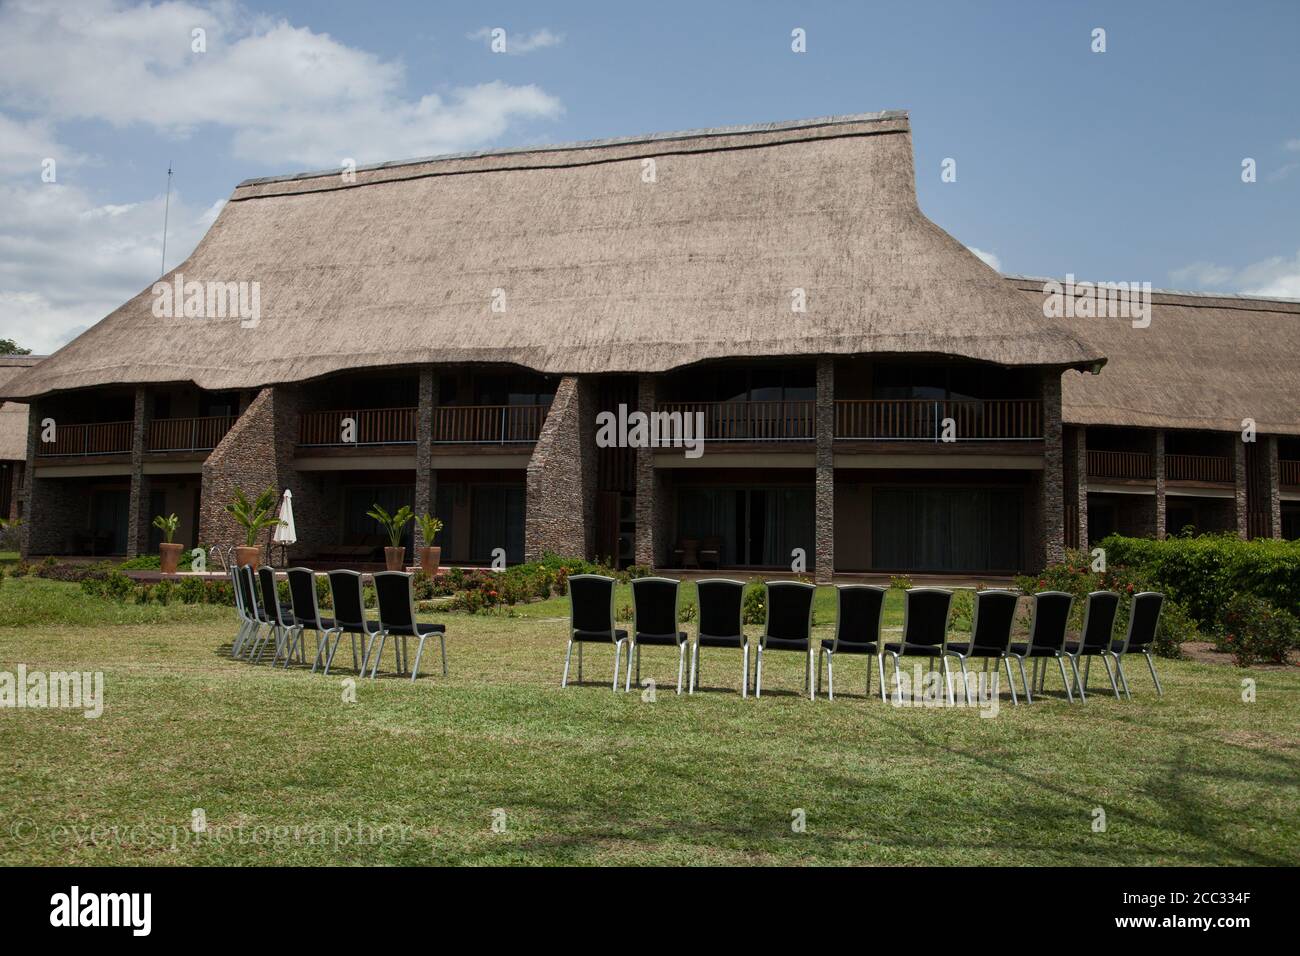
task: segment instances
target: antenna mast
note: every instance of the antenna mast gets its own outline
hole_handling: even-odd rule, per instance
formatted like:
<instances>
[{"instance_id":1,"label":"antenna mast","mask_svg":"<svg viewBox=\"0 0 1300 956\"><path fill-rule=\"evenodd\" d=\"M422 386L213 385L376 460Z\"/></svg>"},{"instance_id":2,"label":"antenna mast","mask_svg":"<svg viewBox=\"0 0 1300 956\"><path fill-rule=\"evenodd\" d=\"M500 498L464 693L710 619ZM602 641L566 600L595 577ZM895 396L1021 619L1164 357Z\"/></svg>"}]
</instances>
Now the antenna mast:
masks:
<instances>
[{"instance_id":1,"label":"antenna mast","mask_svg":"<svg viewBox=\"0 0 1300 956\"><path fill-rule=\"evenodd\" d=\"M162 260L160 276L165 275L165 269L166 247L168 223L169 211L170 187L173 173L170 161L167 173L167 188L165 204L164 229L162 245Z\"/></svg>"}]
</instances>

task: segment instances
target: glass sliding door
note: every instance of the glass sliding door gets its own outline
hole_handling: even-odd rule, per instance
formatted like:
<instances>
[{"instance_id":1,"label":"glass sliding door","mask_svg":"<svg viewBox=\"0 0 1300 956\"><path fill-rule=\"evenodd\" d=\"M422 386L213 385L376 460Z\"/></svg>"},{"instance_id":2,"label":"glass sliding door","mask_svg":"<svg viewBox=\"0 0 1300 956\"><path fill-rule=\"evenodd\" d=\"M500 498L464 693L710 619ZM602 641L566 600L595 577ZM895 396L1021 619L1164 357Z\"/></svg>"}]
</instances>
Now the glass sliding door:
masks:
<instances>
[{"instance_id":1,"label":"glass sliding door","mask_svg":"<svg viewBox=\"0 0 1300 956\"><path fill-rule=\"evenodd\" d=\"M814 493L808 488L771 488L698 487L679 489L677 501L678 541L717 539L720 565L734 567L789 568L794 548L804 549L808 568L812 570L815 551L814 530Z\"/></svg>"},{"instance_id":2,"label":"glass sliding door","mask_svg":"<svg viewBox=\"0 0 1300 956\"><path fill-rule=\"evenodd\" d=\"M879 570L950 572L992 571L1016 571L1022 568L1022 531L1023 497L1017 489L876 488L872 496L872 565Z\"/></svg>"}]
</instances>

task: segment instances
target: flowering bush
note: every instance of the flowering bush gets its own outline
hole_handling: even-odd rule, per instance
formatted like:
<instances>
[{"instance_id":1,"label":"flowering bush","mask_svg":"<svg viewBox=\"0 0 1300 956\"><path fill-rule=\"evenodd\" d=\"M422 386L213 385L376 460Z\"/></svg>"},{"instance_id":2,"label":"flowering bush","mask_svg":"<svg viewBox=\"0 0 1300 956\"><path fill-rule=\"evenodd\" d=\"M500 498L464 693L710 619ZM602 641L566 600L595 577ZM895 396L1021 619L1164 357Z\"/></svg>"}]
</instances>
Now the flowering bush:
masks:
<instances>
[{"instance_id":1,"label":"flowering bush","mask_svg":"<svg viewBox=\"0 0 1300 956\"><path fill-rule=\"evenodd\" d=\"M1290 613L1257 596L1246 594L1237 594L1228 602L1215 638L1216 649L1233 654L1237 666L1244 667L1258 662L1269 663L1287 663L1289 652L1300 644L1300 622Z\"/></svg>"}]
</instances>

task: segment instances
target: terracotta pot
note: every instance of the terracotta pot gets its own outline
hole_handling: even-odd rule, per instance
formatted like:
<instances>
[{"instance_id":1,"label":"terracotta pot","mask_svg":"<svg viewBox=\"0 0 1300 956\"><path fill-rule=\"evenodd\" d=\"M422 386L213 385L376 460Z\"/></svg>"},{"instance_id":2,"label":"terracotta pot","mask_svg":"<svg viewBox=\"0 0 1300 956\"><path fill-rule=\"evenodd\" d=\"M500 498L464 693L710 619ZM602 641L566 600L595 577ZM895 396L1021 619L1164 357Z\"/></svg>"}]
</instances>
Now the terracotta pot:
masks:
<instances>
[{"instance_id":1,"label":"terracotta pot","mask_svg":"<svg viewBox=\"0 0 1300 956\"><path fill-rule=\"evenodd\" d=\"M237 565L241 568L246 565L250 565L255 572L260 567L260 557L261 549L256 546L251 547L245 546L240 546L236 548L236 559Z\"/></svg>"},{"instance_id":2,"label":"terracotta pot","mask_svg":"<svg viewBox=\"0 0 1300 956\"><path fill-rule=\"evenodd\" d=\"M387 570L392 571L399 571L403 570L405 551L405 547L385 547L384 550Z\"/></svg>"},{"instance_id":3,"label":"terracotta pot","mask_svg":"<svg viewBox=\"0 0 1300 956\"><path fill-rule=\"evenodd\" d=\"M436 574L439 567L440 561L441 550L440 546L420 548L420 565L422 569L428 576L432 577Z\"/></svg>"},{"instance_id":4,"label":"terracotta pot","mask_svg":"<svg viewBox=\"0 0 1300 956\"><path fill-rule=\"evenodd\" d=\"M160 543L160 561L161 571L166 574L173 574L177 572L179 560L185 546L179 543L165 543Z\"/></svg>"}]
</instances>

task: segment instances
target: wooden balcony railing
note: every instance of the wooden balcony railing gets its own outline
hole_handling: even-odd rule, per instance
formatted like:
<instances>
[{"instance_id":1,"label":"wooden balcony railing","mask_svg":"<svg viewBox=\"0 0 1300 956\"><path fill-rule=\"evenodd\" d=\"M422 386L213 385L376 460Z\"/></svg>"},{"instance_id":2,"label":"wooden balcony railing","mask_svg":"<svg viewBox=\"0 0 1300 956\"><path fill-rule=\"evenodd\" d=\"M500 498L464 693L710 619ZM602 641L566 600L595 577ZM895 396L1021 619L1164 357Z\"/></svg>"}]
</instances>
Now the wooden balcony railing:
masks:
<instances>
[{"instance_id":1,"label":"wooden balcony railing","mask_svg":"<svg viewBox=\"0 0 1300 956\"><path fill-rule=\"evenodd\" d=\"M841 439L899 441L940 441L944 434L944 419L953 419L955 441L996 441L1041 440L1043 436L1042 402L1036 399L1004 400L956 400L886 399L882 400L839 400L835 402L835 437Z\"/></svg>"},{"instance_id":2,"label":"wooden balcony railing","mask_svg":"<svg viewBox=\"0 0 1300 956\"><path fill-rule=\"evenodd\" d=\"M538 438L548 409L545 405L448 405L435 407L433 419L433 443L460 443L499 444L535 442Z\"/></svg>"},{"instance_id":3,"label":"wooden balcony railing","mask_svg":"<svg viewBox=\"0 0 1300 956\"><path fill-rule=\"evenodd\" d=\"M703 414L704 439L716 441L747 441L764 442L813 440L816 433L816 402L808 400L774 400L769 401L697 402L675 402L659 404L656 410L661 413L680 414L683 418L683 427L687 416L691 416L691 437L698 437L694 429L697 414Z\"/></svg>"},{"instance_id":4,"label":"wooden balcony railing","mask_svg":"<svg viewBox=\"0 0 1300 956\"><path fill-rule=\"evenodd\" d=\"M1283 459L1279 461L1280 469L1280 484L1287 486L1300 486L1300 460L1289 460Z\"/></svg>"},{"instance_id":5,"label":"wooden balcony railing","mask_svg":"<svg viewBox=\"0 0 1300 956\"><path fill-rule=\"evenodd\" d=\"M1182 480L1216 482L1233 482L1232 460L1227 456L1183 455L1166 455L1166 474L1168 480Z\"/></svg>"},{"instance_id":6,"label":"wooden balcony railing","mask_svg":"<svg viewBox=\"0 0 1300 956\"><path fill-rule=\"evenodd\" d=\"M54 442L37 442L37 457L74 456L88 456L130 453L132 449L133 421L120 421L107 423L56 425Z\"/></svg>"},{"instance_id":7,"label":"wooden balcony railing","mask_svg":"<svg viewBox=\"0 0 1300 956\"><path fill-rule=\"evenodd\" d=\"M208 451L215 449L236 420L233 416L209 416L190 418L155 419L150 422L147 440L147 450L156 452L173 451Z\"/></svg>"},{"instance_id":8,"label":"wooden balcony railing","mask_svg":"<svg viewBox=\"0 0 1300 956\"><path fill-rule=\"evenodd\" d=\"M1146 452L1096 450L1088 449L1087 454L1087 477L1092 478L1129 480L1152 479L1154 475L1153 455Z\"/></svg>"},{"instance_id":9,"label":"wooden balcony railing","mask_svg":"<svg viewBox=\"0 0 1300 956\"><path fill-rule=\"evenodd\" d=\"M412 444L416 442L416 429L417 407L319 411L304 411L301 416L299 446L337 446L341 447L396 444ZM354 426L354 432L345 435L345 422L348 418Z\"/></svg>"}]
</instances>

